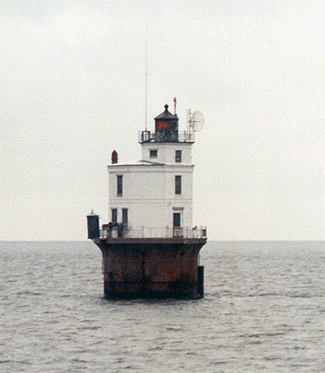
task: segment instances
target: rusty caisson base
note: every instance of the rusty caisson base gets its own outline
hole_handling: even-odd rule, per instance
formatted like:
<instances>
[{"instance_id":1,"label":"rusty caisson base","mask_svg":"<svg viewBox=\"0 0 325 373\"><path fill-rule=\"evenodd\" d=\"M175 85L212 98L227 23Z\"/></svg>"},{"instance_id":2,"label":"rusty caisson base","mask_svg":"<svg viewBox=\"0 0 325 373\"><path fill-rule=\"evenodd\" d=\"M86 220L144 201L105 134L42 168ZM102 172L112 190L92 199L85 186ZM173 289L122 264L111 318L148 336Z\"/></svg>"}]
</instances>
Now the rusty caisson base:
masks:
<instances>
[{"instance_id":1,"label":"rusty caisson base","mask_svg":"<svg viewBox=\"0 0 325 373\"><path fill-rule=\"evenodd\" d=\"M187 298L192 299L203 298L204 294L203 266L199 266L199 251L206 242L206 238L192 238L188 239L180 238L117 238L94 239L95 244L99 247L103 255L104 296L110 299L127 298Z\"/></svg>"}]
</instances>

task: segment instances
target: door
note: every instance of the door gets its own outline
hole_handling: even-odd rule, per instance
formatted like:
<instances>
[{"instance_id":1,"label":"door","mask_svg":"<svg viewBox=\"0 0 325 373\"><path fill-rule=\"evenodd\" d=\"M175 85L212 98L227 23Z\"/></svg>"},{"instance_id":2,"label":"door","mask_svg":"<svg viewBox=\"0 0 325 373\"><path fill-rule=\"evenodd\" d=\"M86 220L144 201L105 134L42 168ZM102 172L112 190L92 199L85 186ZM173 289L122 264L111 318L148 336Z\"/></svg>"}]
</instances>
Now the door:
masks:
<instances>
[{"instance_id":1,"label":"door","mask_svg":"<svg viewBox=\"0 0 325 373\"><path fill-rule=\"evenodd\" d=\"M181 226L181 213L177 212L174 212L173 215L173 227L176 228L180 228Z\"/></svg>"},{"instance_id":2,"label":"door","mask_svg":"<svg viewBox=\"0 0 325 373\"><path fill-rule=\"evenodd\" d=\"M176 237L182 237L181 219L181 213L179 212L174 212L173 215L173 236Z\"/></svg>"}]
</instances>

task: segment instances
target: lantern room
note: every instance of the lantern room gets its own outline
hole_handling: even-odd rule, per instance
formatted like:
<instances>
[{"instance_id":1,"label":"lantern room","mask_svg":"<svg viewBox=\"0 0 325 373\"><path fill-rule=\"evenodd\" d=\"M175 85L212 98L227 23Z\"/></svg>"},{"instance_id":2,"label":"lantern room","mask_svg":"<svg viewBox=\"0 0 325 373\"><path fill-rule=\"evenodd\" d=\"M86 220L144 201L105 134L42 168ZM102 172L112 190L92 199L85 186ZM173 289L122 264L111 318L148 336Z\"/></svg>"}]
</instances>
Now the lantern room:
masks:
<instances>
[{"instance_id":1,"label":"lantern room","mask_svg":"<svg viewBox=\"0 0 325 373\"><path fill-rule=\"evenodd\" d=\"M155 120L155 131L156 135L155 142L178 142L178 118L176 114L173 114L168 111L168 106L166 103L165 107L165 111L161 113L161 114L154 118Z\"/></svg>"}]
</instances>

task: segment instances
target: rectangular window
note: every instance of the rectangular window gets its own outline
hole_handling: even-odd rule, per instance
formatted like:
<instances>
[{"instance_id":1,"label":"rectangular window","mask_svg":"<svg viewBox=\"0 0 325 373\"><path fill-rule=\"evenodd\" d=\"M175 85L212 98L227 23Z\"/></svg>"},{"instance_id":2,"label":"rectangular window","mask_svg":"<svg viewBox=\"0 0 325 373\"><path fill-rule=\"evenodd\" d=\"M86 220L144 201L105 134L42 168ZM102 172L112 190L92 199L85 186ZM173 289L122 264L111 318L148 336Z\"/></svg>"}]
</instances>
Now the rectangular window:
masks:
<instances>
[{"instance_id":1,"label":"rectangular window","mask_svg":"<svg viewBox=\"0 0 325 373\"><path fill-rule=\"evenodd\" d=\"M123 176L121 175L117 175L117 196L122 196L123 192Z\"/></svg>"},{"instance_id":2,"label":"rectangular window","mask_svg":"<svg viewBox=\"0 0 325 373\"><path fill-rule=\"evenodd\" d=\"M180 175L176 175L175 178L175 194L176 194L180 195L182 190L181 176Z\"/></svg>"},{"instance_id":3,"label":"rectangular window","mask_svg":"<svg viewBox=\"0 0 325 373\"><path fill-rule=\"evenodd\" d=\"M127 208L123 208L122 211L122 222L124 226L127 226L128 224L128 210Z\"/></svg>"},{"instance_id":4,"label":"rectangular window","mask_svg":"<svg viewBox=\"0 0 325 373\"><path fill-rule=\"evenodd\" d=\"M113 224L117 224L117 210L116 208L112 208L111 211L111 221Z\"/></svg>"},{"instance_id":5,"label":"rectangular window","mask_svg":"<svg viewBox=\"0 0 325 373\"><path fill-rule=\"evenodd\" d=\"M158 154L158 150L156 149L151 149L150 152L150 158L157 158Z\"/></svg>"},{"instance_id":6,"label":"rectangular window","mask_svg":"<svg viewBox=\"0 0 325 373\"><path fill-rule=\"evenodd\" d=\"M176 150L175 155L175 162L179 163L182 162L182 151L180 150Z\"/></svg>"}]
</instances>

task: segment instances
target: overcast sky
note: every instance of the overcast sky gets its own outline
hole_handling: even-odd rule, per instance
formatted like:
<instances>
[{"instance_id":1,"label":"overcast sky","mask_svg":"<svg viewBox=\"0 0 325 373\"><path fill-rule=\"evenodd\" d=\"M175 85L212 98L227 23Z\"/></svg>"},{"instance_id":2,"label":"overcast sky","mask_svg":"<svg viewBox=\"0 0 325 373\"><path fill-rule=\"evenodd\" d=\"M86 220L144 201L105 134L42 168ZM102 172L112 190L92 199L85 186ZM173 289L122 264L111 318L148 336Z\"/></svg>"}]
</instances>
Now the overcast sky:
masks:
<instances>
[{"instance_id":1,"label":"overcast sky","mask_svg":"<svg viewBox=\"0 0 325 373\"><path fill-rule=\"evenodd\" d=\"M209 240L323 240L325 236L324 214L325 124L325 5L323 1L304 0L157 1L53 0L7 0L1 2L1 240L86 240L86 216L92 209L101 216L101 224L108 221L107 166L112 150L116 149L122 162L141 158L137 132L145 127L145 81L146 21L148 45L148 125L152 127L154 116L161 113L165 104L173 105L173 97L178 97L177 111L182 129L186 128L186 109L202 111L206 125L197 135L193 149L195 166L194 189L194 225L207 225Z\"/></svg>"}]
</instances>

